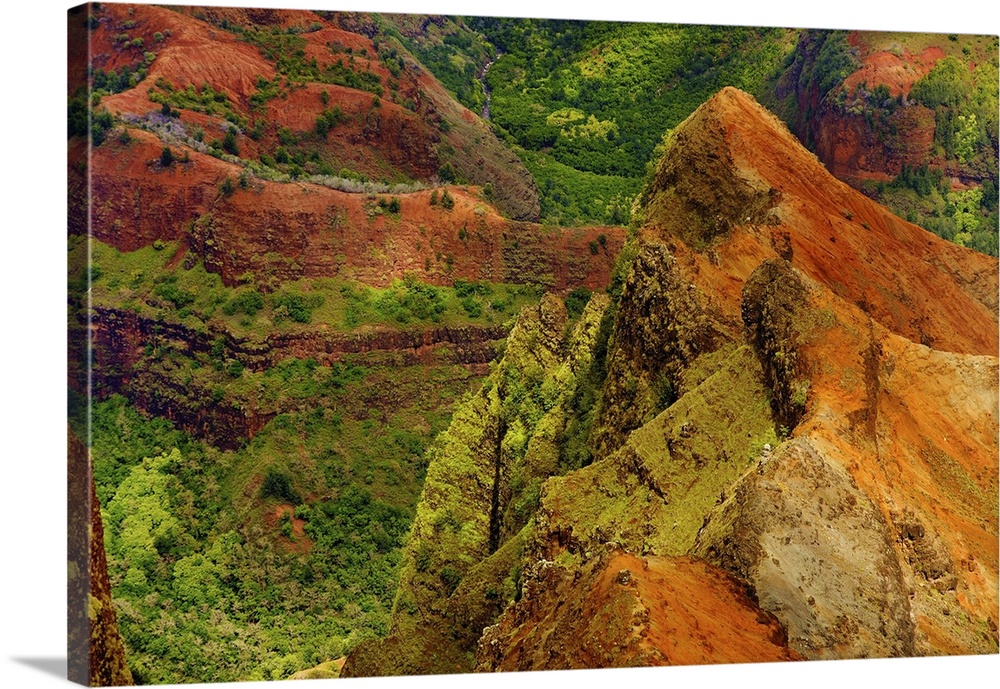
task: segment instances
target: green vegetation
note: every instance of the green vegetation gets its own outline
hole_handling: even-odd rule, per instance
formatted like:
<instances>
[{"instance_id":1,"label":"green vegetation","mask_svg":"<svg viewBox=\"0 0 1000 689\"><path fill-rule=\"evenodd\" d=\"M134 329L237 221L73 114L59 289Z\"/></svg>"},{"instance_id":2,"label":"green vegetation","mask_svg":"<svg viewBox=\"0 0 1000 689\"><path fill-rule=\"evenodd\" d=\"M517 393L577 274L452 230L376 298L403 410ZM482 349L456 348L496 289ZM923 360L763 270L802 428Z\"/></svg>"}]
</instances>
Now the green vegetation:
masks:
<instances>
[{"instance_id":1,"label":"green vegetation","mask_svg":"<svg viewBox=\"0 0 1000 689\"><path fill-rule=\"evenodd\" d=\"M423 31L414 31L408 26L388 27L388 34L395 38L424 65L433 72L442 83L461 103L475 112L481 112L485 101L485 95L477 79L479 72L494 55L494 50L485 37L470 28L463 19L456 17L441 17L436 21L428 23ZM394 17L393 21L404 24L409 17Z\"/></svg>"},{"instance_id":2,"label":"green vegetation","mask_svg":"<svg viewBox=\"0 0 1000 689\"><path fill-rule=\"evenodd\" d=\"M538 287L456 279L448 286L426 284L412 274L377 288L342 278L288 278L305 272L293 259L268 252L229 287L182 241L161 241L130 253L76 237L70 239L70 294L74 334L85 326L83 295L90 293L101 326L134 316L145 346L98 356L91 439L96 490L103 506L108 569L131 670L138 683L283 679L354 650L380 670L469 670L479 633L506 605L521 598L525 549L535 543L535 517L544 506L549 532L571 535L575 553L556 554L565 563L612 542L642 554L686 554L719 495L790 430L775 424L759 358L702 310L688 281L659 272L630 315L620 297L639 247L635 222L605 292L576 288L562 300ZM501 52L487 75L494 131L513 148L539 184L542 218L549 225L626 224L664 134L724 84L760 94L793 70L801 87L886 133L907 103L883 85L838 89L858 62L843 32L809 32L800 43L810 60L789 52L799 33L757 28L664 26L506 19L434 19L421 34L401 18L373 20L375 55L329 43L330 63L307 57L302 34L322 27L240 27L218 20L277 66L276 79L258 78L246 121L226 94L206 84L178 87L160 78L148 93L163 109L145 119L177 118L181 108L227 119L213 141L193 137L217 157L240 156L240 135L278 145L217 185L220 197L251 194L260 178L293 180L307 174L360 178L325 158L324 140L345 118L326 89L301 132L263 120L266 104L310 83L340 84L398 101L414 52L471 108L486 104L478 71ZM975 183L954 186L939 168L905 167L897 178L865 189L901 213L954 242L997 255L997 186L995 178L995 63L970 72L958 57L946 58L914 88L911 98L936 111L936 152ZM490 368L443 364L418 344L354 354L327 348L322 362L301 353L331 334L363 351L370 335L392 339L404 328L512 326ZM136 86L145 69L92 74L98 98L77 92L69 102L69 135L129 144L109 112L95 111L101 95ZM504 273L553 285L554 277L532 259L529 245L552 228L503 236ZM364 200L369 215L391 231L414 201L385 188ZM625 348L652 335L685 355L662 365ZM449 184L471 177L456 148L428 168ZM444 189L431 192L429 215L473 213ZM800 413L809 403L811 379L804 374L789 382L788 401ZM70 391L71 425L87 438L87 400ZM207 214L188 229L210 252L235 249L215 246ZM597 230L575 261L608 252L608 237ZM602 423L602 409L640 409L627 424ZM157 159L163 169L185 161L169 139ZM623 435L612 448L594 439L609 427ZM365 66L377 58L392 75L385 83ZM506 192L500 181L482 184L485 201ZM333 208L328 231L339 231L344 218ZM477 228L458 228L457 242L469 242ZM649 319L649 305L669 311L670 318ZM125 33L117 43L128 50L143 48ZM438 264L452 269L456 256L440 252ZM622 313L635 329L614 329ZM458 330L452 354L464 355Z\"/></svg>"},{"instance_id":3,"label":"green vegetation","mask_svg":"<svg viewBox=\"0 0 1000 689\"><path fill-rule=\"evenodd\" d=\"M544 222L565 226L578 226L590 223L605 223L611 225L626 225L629 221L631 203L641 187L642 179L598 174L579 170L558 161L550 153L521 150L519 152L524 163L535 179L541 192L541 215Z\"/></svg>"},{"instance_id":4,"label":"green vegetation","mask_svg":"<svg viewBox=\"0 0 1000 689\"><path fill-rule=\"evenodd\" d=\"M164 322L177 322L202 333L220 327L233 334L263 341L268 333L299 330L321 322L336 331L349 331L365 325L423 325L502 324L526 304L536 302L541 294L535 286L457 282L455 287L430 286L410 276L381 289L334 278L306 279L284 283L279 289L264 295L249 275L247 285L226 288L217 274L208 272L202 263L183 264L170 271L165 268L179 249L178 243L165 242L124 254L96 240L93 244L93 264L100 272L100 278L94 282L92 295L96 306L125 308ZM86 251L85 245L76 245L73 252ZM230 187L235 191L235 183L229 178ZM471 293L468 284L477 285Z\"/></svg>"},{"instance_id":5,"label":"green vegetation","mask_svg":"<svg viewBox=\"0 0 1000 689\"><path fill-rule=\"evenodd\" d=\"M236 25L228 25L223 27L239 35L241 39L260 49L262 55L275 66L279 74L285 77L289 87L294 84L317 83L336 84L374 93L380 96L384 93L381 81L377 74L362 69L354 63L353 56L346 62L341 58L330 64L321 65L315 58L306 59L305 46L307 41L299 35L302 31L297 27L291 27L286 30L273 26L266 30L261 28L247 28Z\"/></svg>"},{"instance_id":6,"label":"green vegetation","mask_svg":"<svg viewBox=\"0 0 1000 689\"><path fill-rule=\"evenodd\" d=\"M890 183L867 183L865 191L877 198L899 216L924 228L943 238L992 256L998 256L998 227L1000 223L996 182L987 178L982 185L952 192L950 183L941 170L923 166L915 169L907 166Z\"/></svg>"},{"instance_id":7,"label":"green vegetation","mask_svg":"<svg viewBox=\"0 0 1000 689\"><path fill-rule=\"evenodd\" d=\"M315 125L315 131L318 136L325 137L329 131L338 125L342 119L342 113L337 105L332 108L325 108L317 118ZM323 95L327 95L324 90Z\"/></svg>"},{"instance_id":8,"label":"green vegetation","mask_svg":"<svg viewBox=\"0 0 1000 689\"><path fill-rule=\"evenodd\" d=\"M136 66L125 65L117 70L111 70L106 72L100 68L92 69L90 74L92 91L99 96L119 93L135 87L144 80L147 74L147 67L153 60L149 59ZM153 57L155 60L155 54L150 53Z\"/></svg>"},{"instance_id":9,"label":"green vegetation","mask_svg":"<svg viewBox=\"0 0 1000 689\"><path fill-rule=\"evenodd\" d=\"M535 177L542 195L542 220L565 225L609 222L626 223L631 202L640 187L645 165L664 132L676 125L722 86L733 85L753 93L760 92L785 55L785 33L780 30L727 27L707 27L487 18L471 18L466 21L503 53L485 76L491 91L492 121L499 131L520 148L519 154Z\"/></svg>"},{"instance_id":10,"label":"green vegetation","mask_svg":"<svg viewBox=\"0 0 1000 689\"><path fill-rule=\"evenodd\" d=\"M95 111L94 101L88 101L85 88L80 88L69 100L67 109L68 137L89 135L94 146L100 146L116 123L114 118L107 110Z\"/></svg>"},{"instance_id":11,"label":"green vegetation","mask_svg":"<svg viewBox=\"0 0 1000 689\"><path fill-rule=\"evenodd\" d=\"M205 83L198 87L192 84L181 87L177 87L161 77L156 80L155 85L148 89L148 96L152 102L172 107L221 117L241 127L246 126L246 120L236 112L228 96L223 91L217 91L210 85Z\"/></svg>"},{"instance_id":12,"label":"green vegetation","mask_svg":"<svg viewBox=\"0 0 1000 689\"><path fill-rule=\"evenodd\" d=\"M366 367L351 363L320 366L309 360L286 360L262 372L243 371L231 379L214 353L192 357L166 349L152 352L136 367L137 385L153 394L167 395L176 386L197 390L211 386L222 391L218 399L202 398L203 409L261 405L277 410L290 406L237 451L220 451L177 430L167 420L140 415L124 398L115 396L94 405L92 446L96 487L103 506L109 570L129 663L138 682L155 683L203 680L282 679L297 671L340 656L360 641L386 635L400 554L426 468L425 447L449 423L451 403L469 388L469 373L459 366ZM85 406L78 405L71 420L78 433L86 428ZM394 402L387 406L377 391L394 390Z\"/></svg>"},{"instance_id":13,"label":"green vegetation","mask_svg":"<svg viewBox=\"0 0 1000 689\"><path fill-rule=\"evenodd\" d=\"M991 60L984 61L970 71L968 61L949 56L939 61L931 71L913 86L910 97L935 112L935 142L937 153L954 160L977 172L991 174L991 179L996 183L996 130L998 118L997 89L997 58L994 54Z\"/></svg>"}]
</instances>

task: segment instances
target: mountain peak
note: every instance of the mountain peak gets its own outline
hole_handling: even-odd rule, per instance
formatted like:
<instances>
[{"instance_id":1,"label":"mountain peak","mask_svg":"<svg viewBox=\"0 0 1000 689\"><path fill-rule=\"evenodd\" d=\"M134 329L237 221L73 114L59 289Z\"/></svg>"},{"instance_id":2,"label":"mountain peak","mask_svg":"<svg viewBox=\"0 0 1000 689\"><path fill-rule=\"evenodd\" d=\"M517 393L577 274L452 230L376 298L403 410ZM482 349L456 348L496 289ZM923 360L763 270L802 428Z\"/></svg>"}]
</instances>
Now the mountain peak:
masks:
<instances>
[{"instance_id":1,"label":"mountain peak","mask_svg":"<svg viewBox=\"0 0 1000 689\"><path fill-rule=\"evenodd\" d=\"M818 159L794 137L785 125L751 96L733 87L723 88L665 136L655 173L639 199L639 216L645 237L657 241L678 239L694 251L706 272L745 280L756 263L747 259L778 255L846 301L857 306L892 331L912 341L948 351L995 355L997 348L997 268L995 259L952 244L902 219L831 175ZM919 303L912 294L939 294L940 300L932 304Z\"/></svg>"},{"instance_id":2,"label":"mountain peak","mask_svg":"<svg viewBox=\"0 0 1000 689\"><path fill-rule=\"evenodd\" d=\"M739 165L732 149L732 133L738 129L759 130L761 121L774 130L781 124L748 94L727 86L716 94L664 137L662 155L653 178L640 198L644 223L666 233L677 236L696 248L703 248L736 226L749 223L760 224L768 222L778 198L778 190L762 181L759 175L749 174Z\"/></svg>"}]
</instances>

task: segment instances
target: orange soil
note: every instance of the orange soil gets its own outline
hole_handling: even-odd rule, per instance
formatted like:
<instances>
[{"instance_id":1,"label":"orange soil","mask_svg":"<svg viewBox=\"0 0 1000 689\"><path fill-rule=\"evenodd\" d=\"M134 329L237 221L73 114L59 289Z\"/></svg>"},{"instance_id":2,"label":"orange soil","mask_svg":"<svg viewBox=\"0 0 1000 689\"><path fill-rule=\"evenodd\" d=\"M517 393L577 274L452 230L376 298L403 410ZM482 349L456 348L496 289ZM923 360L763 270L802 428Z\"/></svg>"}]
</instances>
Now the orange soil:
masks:
<instances>
[{"instance_id":1,"label":"orange soil","mask_svg":"<svg viewBox=\"0 0 1000 689\"><path fill-rule=\"evenodd\" d=\"M686 257L693 271L708 281L706 293L720 295L721 306L730 314L739 314L739 290L744 280L763 258L776 256L775 243L786 234L791 244L793 265L849 303L857 304L888 329L915 342L924 341L939 350L997 356L998 347L997 314L998 273L996 260L946 241L898 217L830 175L814 155L805 150L781 122L744 93L726 87L698 112L724 126L727 151L742 175L780 191L777 226L746 226L735 229L731 238L716 249L720 259L717 267L698 253Z\"/></svg>"},{"instance_id":2,"label":"orange soil","mask_svg":"<svg viewBox=\"0 0 1000 689\"><path fill-rule=\"evenodd\" d=\"M686 558L651 557L644 559L618 552L603 564L586 566L579 578L566 575L556 584L553 576L542 573L544 584L527 604L528 616L519 615L517 627L509 610L500 620L499 631L512 633L503 643L503 656L495 670L523 670L782 661L799 659L797 654L788 648L782 628L774 617L761 611L732 577L707 563Z\"/></svg>"},{"instance_id":3,"label":"orange soil","mask_svg":"<svg viewBox=\"0 0 1000 689\"><path fill-rule=\"evenodd\" d=\"M158 6L109 4L104 6L104 13L111 17L112 23L102 23L92 36L94 68L117 69L142 57L142 50L157 52L157 57L148 71L147 80L151 86L161 77L177 86L209 84L216 90L226 92L235 102L243 102L256 91L256 77L273 78L275 70L261 55L257 48L240 40L232 33L216 28L184 14ZM146 88L139 87L107 98L101 102L116 110L143 113L144 109L135 107L147 104ZM132 38L143 38L143 49L119 51L112 42L119 33L126 33ZM161 43L154 41L153 34L167 32L172 34ZM125 21L135 22L135 27L127 30L122 26Z\"/></svg>"},{"instance_id":4,"label":"orange soil","mask_svg":"<svg viewBox=\"0 0 1000 689\"><path fill-rule=\"evenodd\" d=\"M930 46L915 54L903 49L898 55L892 52L881 50L876 50L864 55L861 67L845 79L844 86L851 93L860 83L865 83L871 88L880 83L888 87L892 96L907 95L914 84L934 68L936 62L946 56L940 47Z\"/></svg>"}]
</instances>

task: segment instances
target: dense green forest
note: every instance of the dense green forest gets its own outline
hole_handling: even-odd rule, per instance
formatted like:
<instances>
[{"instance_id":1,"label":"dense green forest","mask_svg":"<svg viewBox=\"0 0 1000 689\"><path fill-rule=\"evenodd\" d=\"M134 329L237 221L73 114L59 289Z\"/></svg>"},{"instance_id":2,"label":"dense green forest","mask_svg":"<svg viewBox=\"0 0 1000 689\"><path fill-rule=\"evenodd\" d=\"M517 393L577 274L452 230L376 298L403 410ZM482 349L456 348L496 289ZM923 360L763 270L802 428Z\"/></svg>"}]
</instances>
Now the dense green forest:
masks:
<instances>
[{"instance_id":1,"label":"dense green forest","mask_svg":"<svg viewBox=\"0 0 1000 689\"><path fill-rule=\"evenodd\" d=\"M843 80L861 66L857 49L847 41L847 32L523 19L472 17L447 19L403 40L465 105L480 113L489 89L491 122L500 136L519 154L540 189L543 222L565 225L627 223L632 200L641 188L645 169L662 137L722 86L732 85L755 95L796 130L799 120L812 114L795 96L813 92L845 117L860 116L880 140L897 147L900 134L892 113L904 106L902 98L890 98L887 86L865 83L848 91ZM901 216L949 240L997 256L997 45L984 43L989 37L949 36L944 47L948 55L914 86L907 101L935 111L933 167L910 166L887 182L866 181L862 190ZM902 45L921 49L933 36L892 34L896 53ZM970 188L953 190L946 170L982 181ZM781 77L787 73L795 74L798 90L782 89ZM808 127L801 127L805 144L813 145ZM490 65L480 83L481 69Z\"/></svg>"},{"instance_id":2,"label":"dense green forest","mask_svg":"<svg viewBox=\"0 0 1000 689\"><path fill-rule=\"evenodd\" d=\"M789 32L775 29L477 18L468 23L488 37L501 55L484 77L491 91L492 122L522 156L542 192L543 219L562 224L627 222L632 197L638 192L646 167L665 132L675 126L722 86L733 85L752 93L759 92L793 46Z\"/></svg>"},{"instance_id":3,"label":"dense green forest","mask_svg":"<svg viewBox=\"0 0 1000 689\"><path fill-rule=\"evenodd\" d=\"M221 451L176 429L168 420L143 416L122 397L116 395L94 405L91 418L95 480L103 512L109 572L133 674L140 683L287 678L291 673L343 655L361 640L386 635L400 554L426 467L425 447L450 422L450 404L467 390L467 376L425 368L375 370L352 364L324 367L307 360L288 360L260 375L281 396L296 399L304 411L279 414L247 446L235 451ZM365 406L365 386L408 388L412 402L389 415ZM81 435L86 431L84 406L79 403L72 421ZM422 397L413 390L432 386L436 395Z\"/></svg>"}]
</instances>

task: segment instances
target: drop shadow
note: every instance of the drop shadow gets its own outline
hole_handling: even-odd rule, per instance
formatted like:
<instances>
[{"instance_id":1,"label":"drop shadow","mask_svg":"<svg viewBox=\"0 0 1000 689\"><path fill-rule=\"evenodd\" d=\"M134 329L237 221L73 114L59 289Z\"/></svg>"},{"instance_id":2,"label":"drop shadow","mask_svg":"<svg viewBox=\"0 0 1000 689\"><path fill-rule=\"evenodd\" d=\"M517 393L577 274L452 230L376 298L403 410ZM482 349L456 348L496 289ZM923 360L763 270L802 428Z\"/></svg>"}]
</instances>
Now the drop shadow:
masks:
<instances>
[{"instance_id":1,"label":"drop shadow","mask_svg":"<svg viewBox=\"0 0 1000 689\"><path fill-rule=\"evenodd\" d=\"M41 672L63 679L67 679L67 659L64 655L63 657L14 657L12 660L23 665L33 668Z\"/></svg>"}]
</instances>

